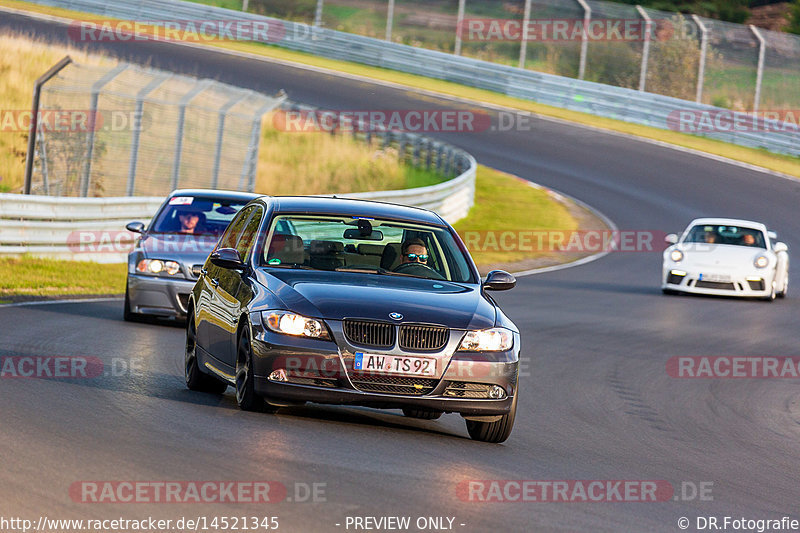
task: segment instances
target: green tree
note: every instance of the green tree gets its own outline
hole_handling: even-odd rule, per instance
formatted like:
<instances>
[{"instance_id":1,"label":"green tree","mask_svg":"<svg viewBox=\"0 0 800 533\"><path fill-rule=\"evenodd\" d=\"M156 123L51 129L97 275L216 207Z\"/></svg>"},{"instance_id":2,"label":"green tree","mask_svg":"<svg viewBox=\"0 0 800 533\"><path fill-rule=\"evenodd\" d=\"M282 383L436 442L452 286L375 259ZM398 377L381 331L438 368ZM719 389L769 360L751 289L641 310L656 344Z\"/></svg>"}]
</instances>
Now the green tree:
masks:
<instances>
[{"instance_id":1,"label":"green tree","mask_svg":"<svg viewBox=\"0 0 800 533\"><path fill-rule=\"evenodd\" d=\"M800 0L794 0L791 5L790 10L790 18L789 25L786 30L792 33L800 34Z\"/></svg>"}]
</instances>

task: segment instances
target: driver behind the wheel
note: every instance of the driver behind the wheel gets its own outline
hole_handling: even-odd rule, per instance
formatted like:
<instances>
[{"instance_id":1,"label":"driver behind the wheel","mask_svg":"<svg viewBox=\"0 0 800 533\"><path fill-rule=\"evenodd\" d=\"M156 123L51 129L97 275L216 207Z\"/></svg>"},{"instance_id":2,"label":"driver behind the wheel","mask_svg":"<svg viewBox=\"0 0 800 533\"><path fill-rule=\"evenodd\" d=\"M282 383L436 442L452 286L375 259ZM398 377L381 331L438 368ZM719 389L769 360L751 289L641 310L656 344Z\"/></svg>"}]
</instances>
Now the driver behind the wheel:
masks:
<instances>
[{"instance_id":1,"label":"driver behind the wheel","mask_svg":"<svg viewBox=\"0 0 800 533\"><path fill-rule=\"evenodd\" d=\"M401 264L412 263L420 263L424 265L427 265L428 256L427 249L423 241L417 237L404 242L401 248Z\"/></svg>"}]
</instances>

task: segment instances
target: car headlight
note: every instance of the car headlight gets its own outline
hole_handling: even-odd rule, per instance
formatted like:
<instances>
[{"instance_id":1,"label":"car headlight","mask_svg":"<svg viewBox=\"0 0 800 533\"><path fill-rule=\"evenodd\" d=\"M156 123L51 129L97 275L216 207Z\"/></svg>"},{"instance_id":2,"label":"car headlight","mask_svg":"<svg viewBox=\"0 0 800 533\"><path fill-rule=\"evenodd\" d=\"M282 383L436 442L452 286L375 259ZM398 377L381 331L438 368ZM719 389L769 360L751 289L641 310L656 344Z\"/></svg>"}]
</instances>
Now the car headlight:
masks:
<instances>
[{"instance_id":1,"label":"car headlight","mask_svg":"<svg viewBox=\"0 0 800 533\"><path fill-rule=\"evenodd\" d=\"M493 328L489 329L470 331L465 335L459 347L460 351L505 351L513 348L513 334L510 330L503 328Z\"/></svg>"},{"instance_id":2,"label":"car headlight","mask_svg":"<svg viewBox=\"0 0 800 533\"><path fill-rule=\"evenodd\" d=\"M767 267L769 263L769 259L765 256L764 255L760 255L755 259L754 264L757 268L763 268Z\"/></svg>"},{"instance_id":3,"label":"car headlight","mask_svg":"<svg viewBox=\"0 0 800 533\"><path fill-rule=\"evenodd\" d=\"M290 335L322 339L328 339L329 337L326 327L321 321L288 312L280 311L262 312L263 318L269 329L275 332Z\"/></svg>"},{"instance_id":4,"label":"car headlight","mask_svg":"<svg viewBox=\"0 0 800 533\"><path fill-rule=\"evenodd\" d=\"M136 270L138 273L150 275L159 275L163 273L174 276L180 273L180 264L174 261L166 261L155 259L142 259L137 263Z\"/></svg>"},{"instance_id":5,"label":"car headlight","mask_svg":"<svg viewBox=\"0 0 800 533\"><path fill-rule=\"evenodd\" d=\"M674 262L680 262L684 257L684 255L682 251L678 249L673 249L670 253L670 259Z\"/></svg>"}]
</instances>

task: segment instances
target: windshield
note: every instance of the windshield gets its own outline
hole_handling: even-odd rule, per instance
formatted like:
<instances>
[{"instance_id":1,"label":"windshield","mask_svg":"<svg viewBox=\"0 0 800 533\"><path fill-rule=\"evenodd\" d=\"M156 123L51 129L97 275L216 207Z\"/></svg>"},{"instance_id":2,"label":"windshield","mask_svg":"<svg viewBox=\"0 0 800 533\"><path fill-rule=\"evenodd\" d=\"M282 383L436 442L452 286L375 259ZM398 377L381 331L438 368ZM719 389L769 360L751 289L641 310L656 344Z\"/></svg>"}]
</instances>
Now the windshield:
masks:
<instances>
[{"instance_id":1,"label":"windshield","mask_svg":"<svg viewBox=\"0 0 800 533\"><path fill-rule=\"evenodd\" d=\"M343 272L347 271L386 275L393 274L459 282L475 283L467 258L458 246L449 231L444 228L385 220L348 217L317 217L301 215L277 216L272 222L261 262L262 266L281 268L297 268Z\"/></svg>"},{"instance_id":2,"label":"windshield","mask_svg":"<svg viewBox=\"0 0 800 533\"><path fill-rule=\"evenodd\" d=\"M695 243L722 244L766 248L766 243L763 232L757 229L741 227L720 225L695 225L688 233L684 241L686 243Z\"/></svg>"},{"instance_id":3,"label":"windshield","mask_svg":"<svg viewBox=\"0 0 800 533\"><path fill-rule=\"evenodd\" d=\"M247 201L232 200L221 198L201 198L189 196L176 196L171 198L150 229L150 233L173 234L211 235L217 236L221 235L230 222Z\"/></svg>"}]
</instances>

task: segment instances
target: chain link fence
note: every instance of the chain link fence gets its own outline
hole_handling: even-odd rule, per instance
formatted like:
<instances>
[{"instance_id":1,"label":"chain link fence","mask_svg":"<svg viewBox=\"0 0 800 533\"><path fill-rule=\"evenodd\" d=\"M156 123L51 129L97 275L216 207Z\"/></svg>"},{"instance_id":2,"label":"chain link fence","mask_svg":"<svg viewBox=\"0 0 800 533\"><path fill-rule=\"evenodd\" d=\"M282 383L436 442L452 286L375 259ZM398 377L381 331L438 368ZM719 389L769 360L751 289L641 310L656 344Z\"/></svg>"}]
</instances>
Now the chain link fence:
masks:
<instances>
[{"instance_id":1,"label":"chain link fence","mask_svg":"<svg viewBox=\"0 0 800 533\"><path fill-rule=\"evenodd\" d=\"M282 95L273 97L209 80L201 80L123 63L110 67L90 66L72 63L42 87L40 106L41 121L37 133L32 193L56 196L160 196L178 188L214 188L253 191L255 184L262 116L279 106L284 99Z\"/></svg>"},{"instance_id":2,"label":"chain link fence","mask_svg":"<svg viewBox=\"0 0 800 533\"><path fill-rule=\"evenodd\" d=\"M250 12L311 24L315 21L315 12L321 7L320 24L327 28L525 68L532 70L650 92L740 111L797 109L800 105L800 36L636 6L595 0L250 0L247 7ZM581 29L586 22L594 29L584 37ZM558 35L559 25L568 30Z\"/></svg>"}]
</instances>

